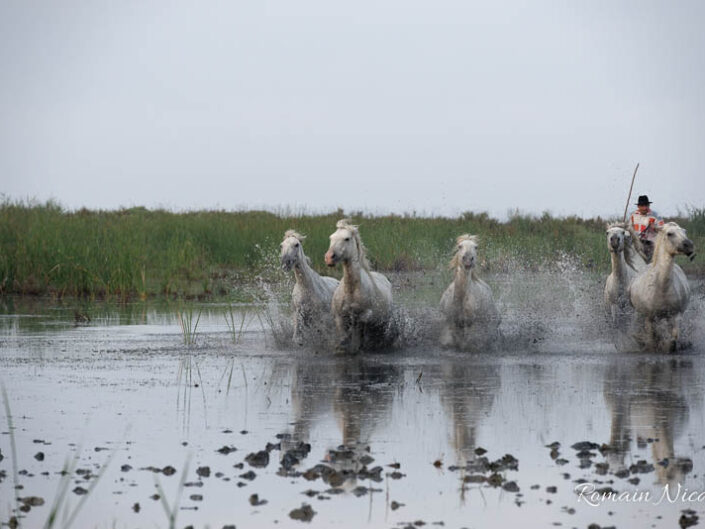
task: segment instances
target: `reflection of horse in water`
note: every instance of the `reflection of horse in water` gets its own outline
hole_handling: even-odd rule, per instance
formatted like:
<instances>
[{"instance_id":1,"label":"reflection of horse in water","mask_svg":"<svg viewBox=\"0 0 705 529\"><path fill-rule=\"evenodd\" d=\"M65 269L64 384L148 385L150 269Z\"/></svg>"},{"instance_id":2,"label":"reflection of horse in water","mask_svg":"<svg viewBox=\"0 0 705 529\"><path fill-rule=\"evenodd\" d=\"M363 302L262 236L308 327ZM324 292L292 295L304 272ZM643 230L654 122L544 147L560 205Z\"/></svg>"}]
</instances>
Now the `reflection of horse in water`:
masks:
<instances>
[{"instance_id":1,"label":"reflection of horse in water","mask_svg":"<svg viewBox=\"0 0 705 529\"><path fill-rule=\"evenodd\" d=\"M484 365L480 363L474 363L470 364L466 361L445 363L441 368L441 375L444 381L440 388L440 396L443 408L448 417L451 427L451 443L456 453L457 465L462 466L467 462L475 458L474 450L478 447L477 442L478 427L491 409L501 384L498 367L494 365Z\"/></svg>"},{"instance_id":2,"label":"reflection of horse in water","mask_svg":"<svg viewBox=\"0 0 705 529\"><path fill-rule=\"evenodd\" d=\"M336 470L357 473L364 467L376 465L367 461L369 444L375 429L381 424L387 422L398 383L393 383L400 375L392 365L374 363L362 358L350 358L344 364L340 379L336 381L333 408L341 433L341 445L349 451L350 457L340 458L330 463ZM353 485L357 482L353 477L345 487Z\"/></svg>"},{"instance_id":3,"label":"reflection of horse in water","mask_svg":"<svg viewBox=\"0 0 705 529\"><path fill-rule=\"evenodd\" d=\"M627 360L616 362L607 369L604 387L604 397L611 415L610 449L606 455L611 472L617 473L626 469L625 459L633 441L640 447L651 444L652 462L657 474L658 483L664 485L682 483L686 474L692 469L692 462L688 459L675 456L674 441L683 431L688 422L689 406L684 388L692 388L693 371L691 362L673 360L667 362L634 364Z\"/></svg>"},{"instance_id":4,"label":"reflection of horse in water","mask_svg":"<svg viewBox=\"0 0 705 529\"><path fill-rule=\"evenodd\" d=\"M355 484L354 474L360 471L367 463L368 447L372 434L379 424L387 420L400 375L396 367L363 356L330 358L326 361L303 359L294 366L291 397L294 429L292 441L310 441L310 431L318 420L332 413L340 427L340 442L331 447L325 464L339 472L345 472L348 477L344 485L346 489Z\"/></svg>"}]
</instances>

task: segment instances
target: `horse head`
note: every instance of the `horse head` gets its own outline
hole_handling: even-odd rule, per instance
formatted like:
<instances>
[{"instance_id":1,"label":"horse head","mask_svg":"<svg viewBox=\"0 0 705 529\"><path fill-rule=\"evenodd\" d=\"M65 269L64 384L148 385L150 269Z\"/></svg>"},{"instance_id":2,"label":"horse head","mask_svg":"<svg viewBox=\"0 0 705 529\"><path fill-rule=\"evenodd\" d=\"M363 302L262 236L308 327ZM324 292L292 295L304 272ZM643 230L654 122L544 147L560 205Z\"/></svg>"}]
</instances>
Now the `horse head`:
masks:
<instances>
[{"instance_id":1,"label":"horse head","mask_svg":"<svg viewBox=\"0 0 705 529\"><path fill-rule=\"evenodd\" d=\"M359 261L363 267L369 268L366 258L366 252L359 235L358 227L350 223L350 219L344 219L337 222L336 226L336 230L330 237L330 245L328 250L325 255L325 262L330 268L340 262L350 262Z\"/></svg>"},{"instance_id":2,"label":"horse head","mask_svg":"<svg viewBox=\"0 0 705 529\"><path fill-rule=\"evenodd\" d=\"M456 238L456 246L455 253L450 263L450 267L453 268L460 267L466 270L470 270L475 267L477 260L478 237L474 235L464 234Z\"/></svg>"},{"instance_id":3,"label":"horse head","mask_svg":"<svg viewBox=\"0 0 705 529\"><path fill-rule=\"evenodd\" d=\"M694 256L694 243L686 236L686 230L674 222L669 222L660 227L656 227L657 235L654 254L656 254L656 249L661 249L672 256L683 254L689 257Z\"/></svg>"},{"instance_id":4,"label":"horse head","mask_svg":"<svg viewBox=\"0 0 705 529\"><path fill-rule=\"evenodd\" d=\"M613 253L620 253L624 251L626 245L631 243L631 236L621 223L609 225L606 230L608 250Z\"/></svg>"},{"instance_id":5,"label":"horse head","mask_svg":"<svg viewBox=\"0 0 705 529\"><path fill-rule=\"evenodd\" d=\"M288 271L305 259L303 251L302 242L306 237L293 230L287 230L285 233L284 238L280 246L281 250L280 254L281 266L283 270Z\"/></svg>"}]
</instances>

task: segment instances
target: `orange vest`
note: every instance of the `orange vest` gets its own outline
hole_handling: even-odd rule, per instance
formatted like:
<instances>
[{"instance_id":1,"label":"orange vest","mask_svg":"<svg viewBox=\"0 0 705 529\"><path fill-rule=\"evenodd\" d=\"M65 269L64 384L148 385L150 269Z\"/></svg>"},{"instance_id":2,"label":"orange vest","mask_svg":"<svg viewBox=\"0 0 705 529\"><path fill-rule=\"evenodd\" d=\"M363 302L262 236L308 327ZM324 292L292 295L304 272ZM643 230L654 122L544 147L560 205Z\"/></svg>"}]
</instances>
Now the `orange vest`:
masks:
<instances>
[{"instance_id":1,"label":"orange vest","mask_svg":"<svg viewBox=\"0 0 705 529\"><path fill-rule=\"evenodd\" d=\"M656 212L650 209L646 215L640 214L638 210L633 212L630 217L630 221L635 231L639 234L642 239L652 240L656 237L656 233L654 229L647 229L653 225L658 226L663 226L664 222Z\"/></svg>"}]
</instances>

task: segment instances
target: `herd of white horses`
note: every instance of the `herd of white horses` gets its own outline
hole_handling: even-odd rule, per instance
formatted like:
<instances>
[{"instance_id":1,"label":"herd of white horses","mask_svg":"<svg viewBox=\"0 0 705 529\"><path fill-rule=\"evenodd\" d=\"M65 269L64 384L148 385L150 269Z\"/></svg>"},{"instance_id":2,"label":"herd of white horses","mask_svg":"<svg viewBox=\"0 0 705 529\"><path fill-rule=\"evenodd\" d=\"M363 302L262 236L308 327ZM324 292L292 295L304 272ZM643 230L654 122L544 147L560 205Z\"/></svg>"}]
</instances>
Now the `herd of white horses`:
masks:
<instances>
[{"instance_id":1,"label":"herd of white horses","mask_svg":"<svg viewBox=\"0 0 705 529\"><path fill-rule=\"evenodd\" d=\"M294 272L295 282L292 295L293 313L293 341L299 345L328 338L334 333L338 351L350 353L392 346L397 336L392 310L392 285L383 274L371 270L358 228L347 219L337 221L324 262L330 267L343 266L342 280L320 275L312 268L303 250L304 236L293 230L287 231L281 244L281 265L284 270ZM693 243L676 223L670 222L659 228L652 261L647 265L638 239L627 224L614 224L607 228L607 245L612 259L612 270L605 284L604 299L609 319L614 328L631 334L641 349L673 352L678 348L681 317L689 302L690 290L684 272L673 260L678 254L694 256ZM464 350L484 350L498 339L500 319L490 287L477 275L478 236L464 234L457 238L454 255L450 263L455 278L442 295L440 305L443 321L440 339L443 346Z\"/></svg>"}]
</instances>

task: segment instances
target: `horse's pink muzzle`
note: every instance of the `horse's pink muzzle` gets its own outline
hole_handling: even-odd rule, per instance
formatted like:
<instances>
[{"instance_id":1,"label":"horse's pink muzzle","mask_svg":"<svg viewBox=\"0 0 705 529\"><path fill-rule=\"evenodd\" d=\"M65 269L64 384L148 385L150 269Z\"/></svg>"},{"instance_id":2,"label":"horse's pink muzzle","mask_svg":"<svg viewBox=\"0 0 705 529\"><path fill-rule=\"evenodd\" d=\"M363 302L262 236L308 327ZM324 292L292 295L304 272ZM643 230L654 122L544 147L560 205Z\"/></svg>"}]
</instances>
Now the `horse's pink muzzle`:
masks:
<instances>
[{"instance_id":1,"label":"horse's pink muzzle","mask_svg":"<svg viewBox=\"0 0 705 529\"><path fill-rule=\"evenodd\" d=\"M325 255L324 259L327 266L331 267L335 266L337 261L335 253L329 250Z\"/></svg>"}]
</instances>

